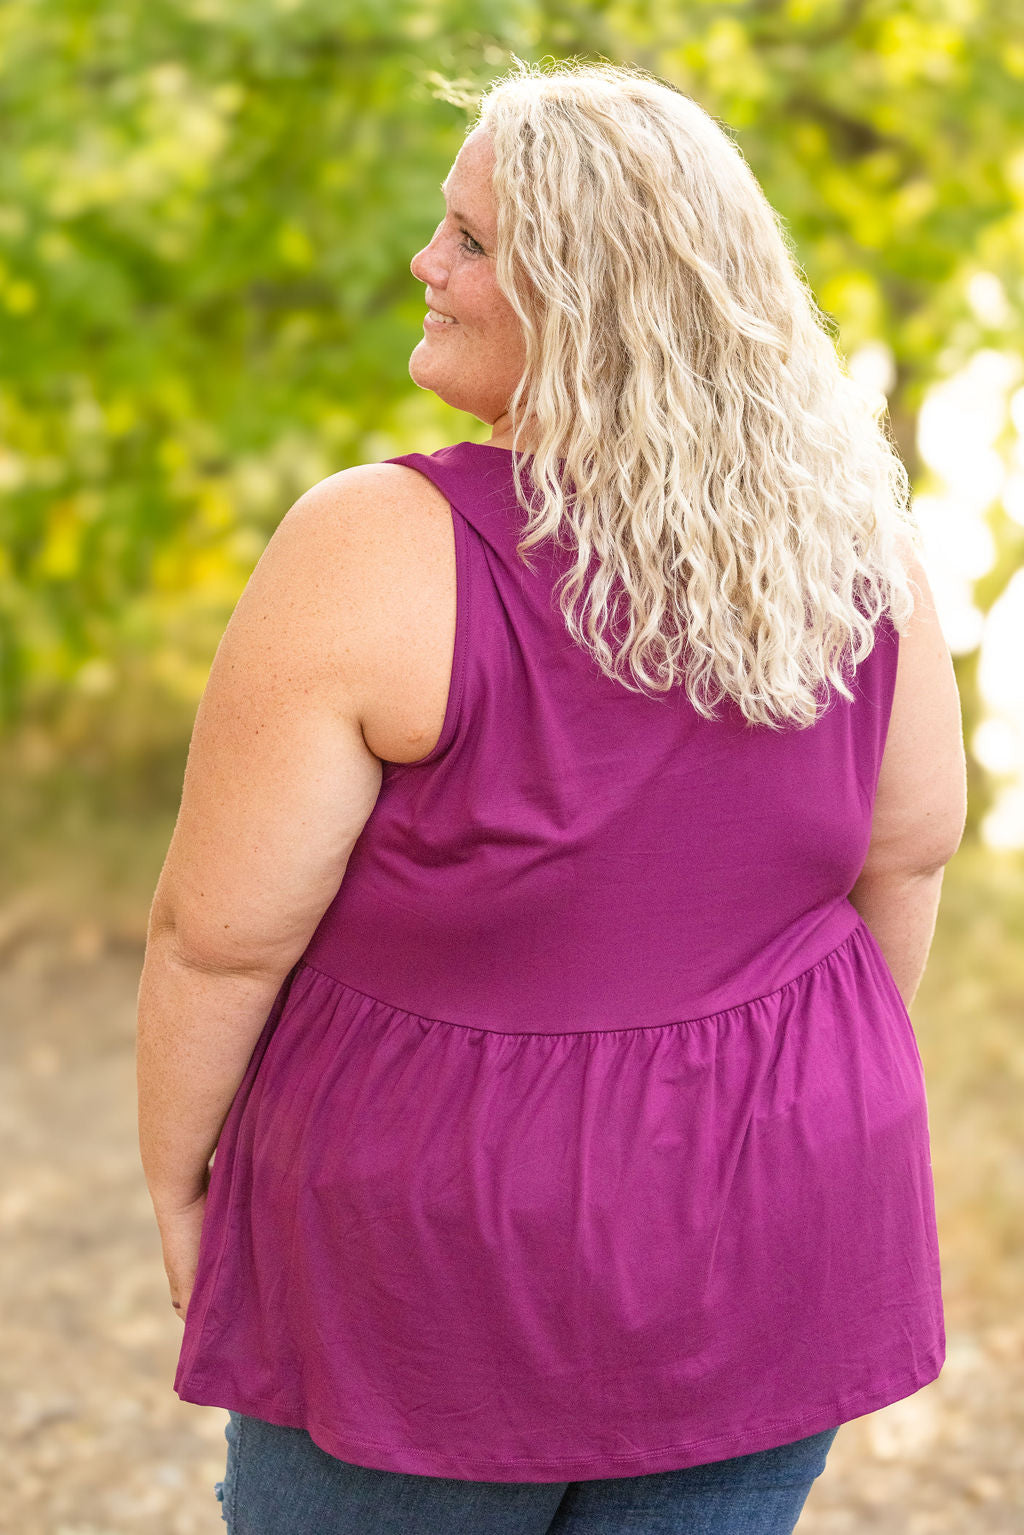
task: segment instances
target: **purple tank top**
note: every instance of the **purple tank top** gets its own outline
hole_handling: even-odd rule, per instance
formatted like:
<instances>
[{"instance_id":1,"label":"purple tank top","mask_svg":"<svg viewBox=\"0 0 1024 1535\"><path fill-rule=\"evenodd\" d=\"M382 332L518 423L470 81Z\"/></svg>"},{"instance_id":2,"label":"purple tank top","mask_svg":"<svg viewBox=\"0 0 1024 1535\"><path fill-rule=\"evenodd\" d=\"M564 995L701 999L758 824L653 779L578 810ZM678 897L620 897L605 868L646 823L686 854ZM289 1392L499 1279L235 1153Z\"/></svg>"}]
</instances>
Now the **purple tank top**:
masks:
<instances>
[{"instance_id":1,"label":"purple tank top","mask_svg":"<svg viewBox=\"0 0 1024 1535\"><path fill-rule=\"evenodd\" d=\"M884 617L873 650L811 728L752 727L728 698L708 722L679 688L657 698L627 692L569 638L552 586L567 552L537 549L531 574L514 553L522 523L508 450L462 442L432 454L393 458L429 477L452 503L458 614L450 690L438 745L415 764L384 764L382 787L335 896L273 1005L221 1132L174 1388L180 1398L305 1429L327 1453L363 1467L473 1480L551 1482L657 1473L766 1449L821 1431L907 1396L939 1375L945 1344L924 1078L912 1024L879 946L847 896L863 864L893 692L899 635Z\"/></svg>"}]
</instances>

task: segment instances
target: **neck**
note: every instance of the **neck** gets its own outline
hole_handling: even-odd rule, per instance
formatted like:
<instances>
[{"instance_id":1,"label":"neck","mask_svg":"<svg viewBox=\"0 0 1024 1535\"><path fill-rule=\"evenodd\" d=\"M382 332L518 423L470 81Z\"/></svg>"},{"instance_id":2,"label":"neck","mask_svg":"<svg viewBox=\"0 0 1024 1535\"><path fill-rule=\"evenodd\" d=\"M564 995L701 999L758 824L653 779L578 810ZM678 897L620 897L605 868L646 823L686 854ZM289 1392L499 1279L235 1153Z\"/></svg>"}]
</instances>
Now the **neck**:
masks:
<instances>
[{"instance_id":1,"label":"neck","mask_svg":"<svg viewBox=\"0 0 1024 1535\"><path fill-rule=\"evenodd\" d=\"M513 430L511 418L507 411L492 423L492 435L488 442L491 446L511 449L515 444L521 453L531 451L529 444L529 423L520 429L518 445L513 443Z\"/></svg>"},{"instance_id":2,"label":"neck","mask_svg":"<svg viewBox=\"0 0 1024 1535\"><path fill-rule=\"evenodd\" d=\"M497 420L492 423L492 435L488 442L490 446L512 448L512 426L509 414L505 412Z\"/></svg>"}]
</instances>

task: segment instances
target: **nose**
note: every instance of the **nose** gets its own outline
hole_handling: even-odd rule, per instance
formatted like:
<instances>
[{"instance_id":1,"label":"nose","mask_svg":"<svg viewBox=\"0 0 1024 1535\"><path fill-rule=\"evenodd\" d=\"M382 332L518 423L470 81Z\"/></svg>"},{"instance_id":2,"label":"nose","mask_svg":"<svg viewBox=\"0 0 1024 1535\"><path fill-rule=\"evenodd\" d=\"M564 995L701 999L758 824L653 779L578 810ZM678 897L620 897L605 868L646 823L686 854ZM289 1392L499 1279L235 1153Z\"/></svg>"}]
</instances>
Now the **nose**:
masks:
<instances>
[{"instance_id":1,"label":"nose","mask_svg":"<svg viewBox=\"0 0 1024 1535\"><path fill-rule=\"evenodd\" d=\"M444 288L447 273L438 248L438 238L442 225L439 225L432 240L413 257L410 263L410 271L417 280L436 288Z\"/></svg>"}]
</instances>

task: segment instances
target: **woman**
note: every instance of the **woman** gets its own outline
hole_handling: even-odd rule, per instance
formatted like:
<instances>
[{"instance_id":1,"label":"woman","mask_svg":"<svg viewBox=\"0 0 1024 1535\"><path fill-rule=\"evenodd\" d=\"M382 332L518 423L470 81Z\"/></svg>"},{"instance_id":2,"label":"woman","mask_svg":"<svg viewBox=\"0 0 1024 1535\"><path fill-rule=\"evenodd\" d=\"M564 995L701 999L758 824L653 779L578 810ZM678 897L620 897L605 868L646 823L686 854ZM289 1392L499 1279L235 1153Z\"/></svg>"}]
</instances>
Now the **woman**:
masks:
<instances>
[{"instance_id":1,"label":"woman","mask_svg":"<svg viewBox=\"0 0 1024 1535\"><path fill-rule=\"evenodd\" d=\"M963 835L966 780L957 692L906 506L906 476L875 416L847 379L774 215L732 141L698 105L640 70L590 65L541 70L520 65L491 88L446 181L443 221L411 264L430 308L409 369L416 384L492 425L492 438L338 472L303 495L271 538L225 632L199 709L173 838L153 902L139 1008L140 1144L174 1302L186 1324L174 1388L182 1399L229 1409L223 1514L232 1532L434 1532L791 1531L840 1423L913 1393L940 1373L944 1340L924 1083L909 1014L933 934L943 869Z\"/></svg>"}]
</instances>

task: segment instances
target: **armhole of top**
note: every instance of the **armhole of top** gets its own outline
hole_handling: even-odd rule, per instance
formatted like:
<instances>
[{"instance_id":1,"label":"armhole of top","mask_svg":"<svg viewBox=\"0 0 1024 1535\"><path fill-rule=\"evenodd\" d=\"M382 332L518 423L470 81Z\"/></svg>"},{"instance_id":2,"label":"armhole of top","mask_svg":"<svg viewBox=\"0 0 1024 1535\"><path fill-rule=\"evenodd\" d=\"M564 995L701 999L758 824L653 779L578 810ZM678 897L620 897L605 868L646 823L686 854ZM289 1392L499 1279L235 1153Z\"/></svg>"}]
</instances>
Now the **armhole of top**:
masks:
<instances>
[{"instance_id":1,"label":"armhole of top","mask_svg":"<svg viewBox=\"0 0 1024 1535\"><path fill-rule=\"evenodd\" d=\"M410 456L388 460L414 468L433 484L448 501L454 534L456 597L456 617L452 665L445 711L440 735L434 747L427 755L415 760L388 763L389 777L397 773L430 765L445 753L455 736L459 721L463 695L469 637L470 607L470 554L468 546L468 530L466 521L450 500L445 486L428 474L416 463L409 462Z\"/></svg>"},{"instance_id":2,"label":"armhole of top","mask_svg":"<svg viewBox=\"0 0 1024 1535\"><path fill-rule=\"evenodd\" d=\"M880 730L880 737L878 753L878 767L875 777L875 789L877 793L877 785L891 721L894 702L901 643L901 636L892 619L890 611L886 609L880 621L886 625L887 641L891 646L893 651L890 671L887 676L887 689Z\"/></svg>"},{"instance_id":3,"label":"armhole of top","mask_svg":"<svg viewBox=\"0 0 1024 1535\"><path fill-rule=\"evenodd\" d=\"M876 741L876 753L871 788L871 804L875 801L892 714L900 649L900 635L892 619L890 611L886 608L877 622L874 651L881 644L892 648L891 660L886 656L882 672L884 687L878 704L879 714Z\"/></svg>"}]
</instances>

